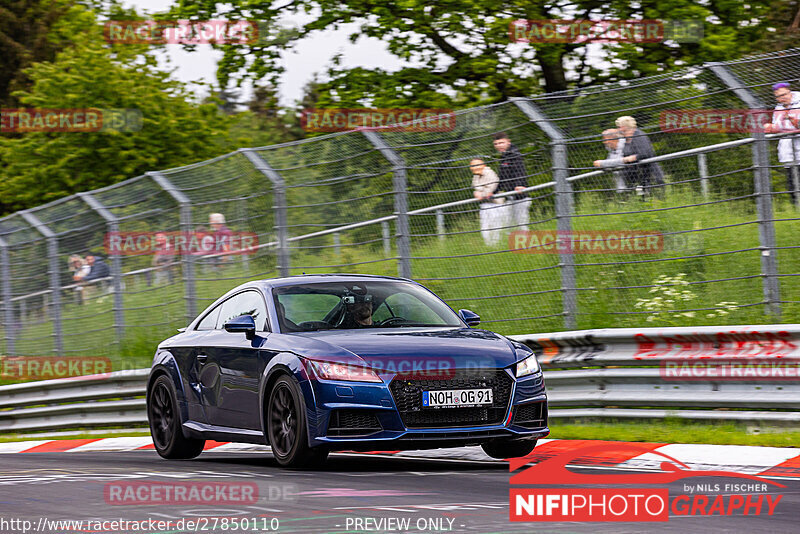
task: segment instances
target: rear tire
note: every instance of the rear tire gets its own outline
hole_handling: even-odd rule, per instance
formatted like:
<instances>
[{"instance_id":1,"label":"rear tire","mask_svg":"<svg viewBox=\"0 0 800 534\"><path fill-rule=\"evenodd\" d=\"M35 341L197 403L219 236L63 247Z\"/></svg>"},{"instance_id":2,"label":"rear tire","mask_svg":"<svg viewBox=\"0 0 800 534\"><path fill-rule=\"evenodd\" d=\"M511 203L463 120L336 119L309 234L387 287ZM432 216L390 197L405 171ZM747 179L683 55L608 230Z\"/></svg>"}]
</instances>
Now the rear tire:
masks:
<instances>
[{"instance_id":1,"label":"rear tire","mask_svg":"<svg viewBox=\"0 0 800 534\"><path fill-rule=\"evenodd\" d=\"M188 438L183 435L175 390L171 379L165 375L157 377L147 395L147 412L151 434L157 453L165 459L189 459L197 457L203 450L206 440Z\"/></svg>"},{"instance_id":2,"label":"rear tire","mask_svg":"<svg viewBox=\"0 0 800 534\"><path fill-rule=\"evenodd\" d=\"M481 445L485 453L491 457L497 459L503 459L522 457L531 453L537 444L537 440L518 440L514 441L506 440L498 440L485 443Z\"/></svg>"},{"instance_id":3,"label":"rear tire","mask_svg":"<svg viewBox=\"0 0 800 534\"><path fill-rule=\"evenodd\" d=\"M308 444L308 438L305 408L305 403L297 381L291 376L283 375L275 382L269 395L266 412L266 420L267 438L271 447L273 455L280 466L287 467L310 467L322 465L330 452L324 448L311 448Z\"/></svg>"}]
</instances>

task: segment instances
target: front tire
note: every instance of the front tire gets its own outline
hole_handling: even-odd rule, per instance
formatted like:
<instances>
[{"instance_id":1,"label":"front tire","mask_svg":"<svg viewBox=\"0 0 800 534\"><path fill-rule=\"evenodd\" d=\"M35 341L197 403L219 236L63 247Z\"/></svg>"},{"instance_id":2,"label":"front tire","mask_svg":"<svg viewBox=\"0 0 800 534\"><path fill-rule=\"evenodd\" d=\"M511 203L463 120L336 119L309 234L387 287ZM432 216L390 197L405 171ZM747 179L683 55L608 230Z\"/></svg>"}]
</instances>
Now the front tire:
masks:
<instances>
[{"instance_id":1,"label":"front tire","mask_svg":"<svg viewBox=\"0 0 800 534\"><path fill-rule=\"evenodd\" d=\"M504 460L510 458L514 458L526 456L532 452L537 444L537 440L518 440L514 441L506 440L498 440L482 444L481 446L486 454L493 458Z\"/></svg>"},{"instance_id":2,"label":"front tire","mask_svg":"<svg viewBox=\"0 0 800 534\"><path fill-rule=\"evenodd\" d=\"M284 374L275 383L270 393L267 405L266 418L267 437L274 457L279 465L286 467L305 467L323 464L329 452L325 449L309 447L305 410L305 404L297 382L294 378Z\"/></svg>"},{"instance_id":3,"label":"front tire","mask_svg":"<svg viewBox=\"0 0 800 534\"><path fill-rule=\"evenodd\" d=\"M189 459L197 457L203 450L206 440L188 438L183 435L175 390L172 382L169 377L162 375L156 379L147 396L147 412L151 434L157 453L162 457L168 459Z\"/></svg>"}]
</instances>

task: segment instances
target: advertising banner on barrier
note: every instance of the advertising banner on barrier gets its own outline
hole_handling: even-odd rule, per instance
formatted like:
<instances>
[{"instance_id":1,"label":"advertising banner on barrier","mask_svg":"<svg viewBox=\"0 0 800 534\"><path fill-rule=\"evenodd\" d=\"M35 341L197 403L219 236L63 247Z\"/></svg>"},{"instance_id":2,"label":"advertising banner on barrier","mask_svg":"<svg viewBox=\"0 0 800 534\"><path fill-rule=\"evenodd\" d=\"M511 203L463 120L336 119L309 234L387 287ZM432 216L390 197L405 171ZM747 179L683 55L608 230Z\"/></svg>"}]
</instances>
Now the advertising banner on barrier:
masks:
<instances>
[{"instance_id":1,"label":"advertising banner on barrier","mask_svg":"<svg viewBox=\"0 0 800 534\"><path fill-rule=\"evenodd\" d=\"M800 325L754 325L750 326L721 326L603 329L508 336L526 344L538 351L541 364L545 367L571 367L583 365L612 365L616 364L657 365L678 360L753 360L763 364L765 360L788 359L800 359ZM664 364L664 369L675 369ZM791 365L787 363L787 373Z\"/></svg>"}]
</instances>

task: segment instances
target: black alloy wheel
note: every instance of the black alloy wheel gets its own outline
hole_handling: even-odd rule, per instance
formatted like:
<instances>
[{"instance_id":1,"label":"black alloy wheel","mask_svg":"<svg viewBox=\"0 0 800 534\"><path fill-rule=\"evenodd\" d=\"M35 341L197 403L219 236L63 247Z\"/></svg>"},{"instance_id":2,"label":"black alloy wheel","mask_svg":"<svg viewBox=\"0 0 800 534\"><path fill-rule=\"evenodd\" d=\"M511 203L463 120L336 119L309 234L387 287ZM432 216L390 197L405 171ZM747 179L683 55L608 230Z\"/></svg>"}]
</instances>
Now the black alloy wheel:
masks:
<instances>
[{"instance_id":1,"label":"black alloy wheel","mask_svg":"<svg viewBox=\"0 0 800 534\"><path fill-rule=\"evenodd\" d=\"M147 412L151 434L155 448L160 456L170 459L189 459L198 456L202 451L206 440L188 438L183 435L177 401L172 383L168 376L162 375L155 380L147 396Z\"/></svg>"},{"instance_id":2,"label":"black alloy wheel","mask_svg":"<svg viewBox=\"0 0 800 534\"><path fill-rule=\"evenodd\" d=\"M279 464L286 467L304 467L321 464L327 458L328 450L323 448L311 448L308 444L308 436L306 427L305 406L297 381L292 376L282 375L275 383L270 393L266 413L267 438L271 447L273 455Z\"/></svg>"}]
</instances>

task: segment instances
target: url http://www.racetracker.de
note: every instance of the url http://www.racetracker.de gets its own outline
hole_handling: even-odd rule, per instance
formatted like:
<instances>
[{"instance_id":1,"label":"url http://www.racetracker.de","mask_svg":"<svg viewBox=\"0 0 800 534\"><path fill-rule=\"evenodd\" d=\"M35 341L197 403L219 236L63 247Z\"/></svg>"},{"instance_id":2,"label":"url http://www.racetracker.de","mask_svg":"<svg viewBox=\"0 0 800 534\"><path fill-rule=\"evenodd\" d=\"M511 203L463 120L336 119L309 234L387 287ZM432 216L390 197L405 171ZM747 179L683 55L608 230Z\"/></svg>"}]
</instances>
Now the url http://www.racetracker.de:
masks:
<instances>
[{"instance_id":1,"label":"url http://www.racetracker.de","mask_svg":"<svg viewBox=\"0 0 800 534\"><path fill-rule=\"evenodd\" d=\"M39 518L35 520L16 518L0 518L0 532L26 534L32 532L48 533L53 532L65 533L74 532L114 532L118 533L139 532L148 532L153 533L171 531L213 532L218 531L234 532L238 531L259 532L274 532L280 529L280 520L275 517L257 516L259 517L198 517L166 520L150 518L139 520L118 519L110 520L93 519L81 520Z\"/></svg>"}]
</instances>

